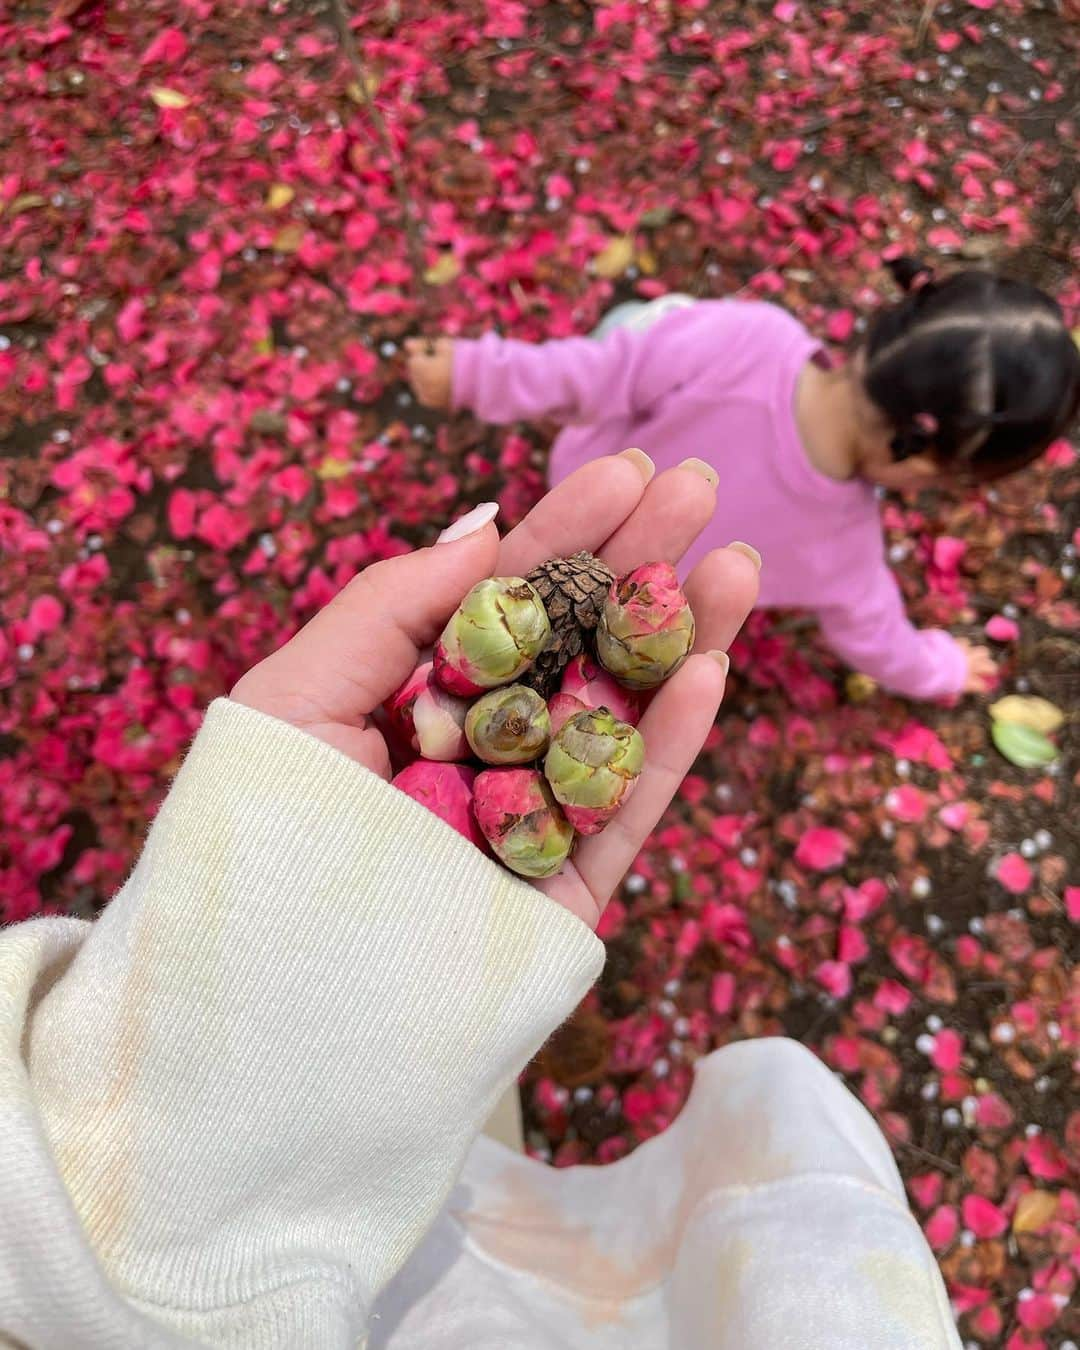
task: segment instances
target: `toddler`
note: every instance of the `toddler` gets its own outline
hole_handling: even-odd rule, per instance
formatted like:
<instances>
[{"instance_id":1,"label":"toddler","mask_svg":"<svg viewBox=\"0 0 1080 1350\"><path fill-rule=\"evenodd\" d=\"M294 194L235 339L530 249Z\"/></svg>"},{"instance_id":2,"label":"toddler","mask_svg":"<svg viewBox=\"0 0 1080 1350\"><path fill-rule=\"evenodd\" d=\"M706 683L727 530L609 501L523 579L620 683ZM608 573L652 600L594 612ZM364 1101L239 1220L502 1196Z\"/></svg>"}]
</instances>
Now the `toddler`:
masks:
<instances>
[{"instance_id":1,"label":"toddler","mask_svg":"<svg viewBox=\"0 0 1080 1350\"><path fill-rule=\"evenodd\" d=\"M468 408L493 424L542 417L565 424L551 452L550 477L554 485L588 460L639 444L663 470L692 455L708 462L719 480L716 514L683 562L689 569L705 552L734 538L750 540L764 556L760 604L812 610L828 643L849 664L897 693L927 699L985 689L995 671L988 650L910 623L885 554L875 489L984 482L1024 467L1066 431L1080 406L1080 355L1055 301L1032 285L971 268L937 279L918 261L905 257L888 264L905 297L877 313L850 361L835 366L819 342L791 315L769 303L737 300L697 301L678 295L618 307L591 337L532 344L487 335L476 341L413 339L408 345L410 379L417 397L431 408Z\"/></svg>"}]
</instances>

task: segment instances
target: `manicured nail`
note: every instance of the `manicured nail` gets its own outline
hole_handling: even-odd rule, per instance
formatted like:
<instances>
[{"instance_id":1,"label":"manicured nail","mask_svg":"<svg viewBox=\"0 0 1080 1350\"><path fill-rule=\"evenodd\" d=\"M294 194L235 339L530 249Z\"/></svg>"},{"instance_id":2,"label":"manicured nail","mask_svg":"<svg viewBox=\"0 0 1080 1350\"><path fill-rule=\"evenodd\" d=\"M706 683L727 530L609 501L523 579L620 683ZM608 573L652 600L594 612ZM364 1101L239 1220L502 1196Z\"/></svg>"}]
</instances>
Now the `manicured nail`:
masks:
<instances>
[{"instance_id":1,"label":"manicured nail","mask_svg":"<svg viewBox=\"0 0 1080 1350\"><path fill-rule=\"evenodd\" d=\"M730 661L727 652L720 650L711 650L706 654L710 657L719 665L725 678L727 677L730 665Z\"/></svg>"},{"instance_id":2,"label":"manicured nail","mask_svg":"<svg viewBox=\"0 0 1080 1350\"><path fill-rule=\"evenodd\" d=\"M625 458L637 468L645 483L649 482L655 474L655 464L645 452L636 447L627 449L620 453L619 457Z\"/></svg>"},{"instance_id":3,"label":"manicured nail","mask_svg":"<svg viewBox=\"0 0 1080 1350\"><path fill-rule=\"evenodd\" d=\"M683 470L694 473L703 478L714 488L718 486L719 476L713 467L699 458L687 458L676 467Z\"/></svg>"},{"instance_id":4,"label":"manicured nail","mask_svg":"<svg viewBox=\"0 0 1080 1350\"><path fill-rule=\"evenodd\" d=\"M449 526L437 537L436 544L442 544L457 541L483 528L495 518L499 509L498 504L494 502L486 502L478 505Z\"/></svg>"},{"instance_id":5,"label":"manicured nail","mask_svg":"<svg viewBox=\"0 0 1080 1350\"><path fill-rule=\"evenodd\" d=\"M751 545L741 541L733 541L727 547L744 555L754 564L759 572L762 567L762 558L758 550Z\"/></svg>"}]
</instances>

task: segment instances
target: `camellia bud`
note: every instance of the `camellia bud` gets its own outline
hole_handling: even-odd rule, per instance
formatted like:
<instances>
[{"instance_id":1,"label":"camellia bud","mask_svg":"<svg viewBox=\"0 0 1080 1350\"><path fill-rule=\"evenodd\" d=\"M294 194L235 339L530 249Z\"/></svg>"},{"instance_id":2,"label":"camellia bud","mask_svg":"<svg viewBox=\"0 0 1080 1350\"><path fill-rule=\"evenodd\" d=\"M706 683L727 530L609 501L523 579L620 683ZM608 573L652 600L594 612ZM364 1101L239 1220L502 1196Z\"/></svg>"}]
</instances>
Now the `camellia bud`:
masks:
<instances>
[{"instance_id":1,"label":"camellia bud","mask_svg":"<svg viewBox=\"0 0 1080 1350\"><path fill-rule=\"evenodd\" d=\"M439 817L480 849L487 851L487 843L474 815L474 790L476 771L464 765L418 760L393 777L392 784Z\"/></svg>"},{"instance_id":2,"label":"camellia bud","mask_svg":"<svg viewBox=\"0 0 1080 1350\"><path fill-rule=\"evenodd\" d=\"M444 629L434 653L435 675L444 688L457 695L469 696L511 683L527 670L551 638L551 626L537 589L520 577L487 578L472 588Z\"/></svg>"},{"instance_id":3,"label":"camellia bud","mask_svg":"<svg viewBox=\"0 0 1080 1350\"><path fill-rule=\"evenodd\" d=\"M574 831L556 802L544 777L538 770L525 768L496 768L479 772L474 785L474 808L478 824L496 856L511 870L523 876L536 879L552 876L559 872L569 854L574 838Z\"/></svg>"},{"instance_id":4,"label":"camellia bud","mask_svg":"<svg viewBox=\"0 0 1080 1350\"><path fill-rule=\"evenodd\" d=\"M392 726L404 743L425 759L436 761L454 761L466 758L469 751L464 729L468 706L467 702L448 693L435 680L433 662L427 662L419 667L384 705Z\"/></svg>"},{"instance_id":5,"label":"camellia bud","mask_svg":"<svg viewBox=\"0 0 1080 1350\"><path fill-rule=\"evenodd\" d=\"M622 683L633 689L645 690L656 687L679 669L692 649L695 632L694 618L673 567L666 563L656 562L641 565L614 583L605 602L596 638L597 653L603 666Z\"/></svg>"},{"instance_id":6,"label":"camellia bud","mask_svg":"<svg viewBox=\"0 0 1080 1350\"><path fill-rule=\"evenodd\" d=\"M601 666L586 653L582 652L567 664L561 683L560 693L572 696L587 709L606 708L618 719L635 727L640 721L642 710L640 697L622 686Z\"/></svg>"},{"instance_id":7,"label":"camellia bud","mask_svg":"<svg viewBox=\"0 0 1080 1350\"><path fill-rule=\"evenodd\" d=\"M493 690L479 698L468 710L465 721L465 734L474 754L488 764L524 764L536 759L547 749L550 739L550 719L546 703L537 692L523 685L514 685Z\"/></svg>"},{"instance_id":8,"label":"camellia bud","mask_svg":"<svg viewBox=\"0 0 1080 1350\"><path fill-rule=\"evenodd\" d=\"M545 761L545 774L554 794L574 828L586 835L599 833L627 800L636 785L644 764L644 742L640 733L627 723L618 721L605 707L573 715L563 726L553 741Z\"/></svg>"}]
</instances>

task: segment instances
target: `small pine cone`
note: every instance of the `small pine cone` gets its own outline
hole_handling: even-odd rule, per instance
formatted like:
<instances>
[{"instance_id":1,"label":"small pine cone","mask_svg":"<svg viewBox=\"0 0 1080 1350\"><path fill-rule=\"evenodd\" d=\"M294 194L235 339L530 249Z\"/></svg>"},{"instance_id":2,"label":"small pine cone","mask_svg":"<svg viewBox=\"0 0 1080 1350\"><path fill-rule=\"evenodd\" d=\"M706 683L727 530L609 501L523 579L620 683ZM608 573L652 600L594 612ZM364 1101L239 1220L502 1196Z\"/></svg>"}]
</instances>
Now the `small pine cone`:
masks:
<instances>
[{"instance_id":1,"label":"small pine cone","mask_svg":"<svg viewBox=\"0 0 1080 1350\"><path fill-rule=\"evenodd\" d=\"M587 637L597 627L605 597L615 578L610 569L600 560L588 552L581 552L570 558L550 560L528 574L527 579L540 594L552 626L552 640L520 682L529 685L547 699L555 692L565 666L584 649Z\"/></svg>"}]
</instances>

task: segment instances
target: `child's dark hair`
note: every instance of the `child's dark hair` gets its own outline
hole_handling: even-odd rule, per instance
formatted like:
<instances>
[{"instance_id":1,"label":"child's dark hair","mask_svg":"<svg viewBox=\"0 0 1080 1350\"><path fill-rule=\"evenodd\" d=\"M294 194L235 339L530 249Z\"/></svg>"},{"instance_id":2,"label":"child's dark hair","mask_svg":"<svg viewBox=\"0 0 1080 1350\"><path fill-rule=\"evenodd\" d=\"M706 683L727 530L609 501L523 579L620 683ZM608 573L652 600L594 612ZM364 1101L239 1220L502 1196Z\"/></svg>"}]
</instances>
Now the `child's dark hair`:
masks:
<instances>
[{"instance_id":1,"label":"child's dark hair","mask_svg":"<svg viewBox=\"0 0 1080 1350\"><path fill-rule=\"evenodd\" d=\"M886 264L906 297L876 314L863 345L865 390L895 429L891 450L896 461L927 452L945 468L986 480L1006 474L1032 461L1068 428L1080 408L1080 354L1056 302L1034 285L974 269L962 270L937 280L923 262L902 256Z\"/></svg>"}]
</instances>

